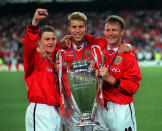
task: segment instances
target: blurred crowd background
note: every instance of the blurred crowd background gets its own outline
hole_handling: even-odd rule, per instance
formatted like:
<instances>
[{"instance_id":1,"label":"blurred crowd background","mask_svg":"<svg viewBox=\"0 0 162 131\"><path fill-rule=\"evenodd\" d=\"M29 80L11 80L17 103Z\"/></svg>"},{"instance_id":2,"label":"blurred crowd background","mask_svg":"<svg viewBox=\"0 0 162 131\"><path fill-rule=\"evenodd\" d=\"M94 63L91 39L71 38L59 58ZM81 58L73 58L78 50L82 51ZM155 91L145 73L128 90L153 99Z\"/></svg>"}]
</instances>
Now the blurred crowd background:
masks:
<instances>
[{"instance_id":1,"label":"blurred crowd background","mask_svg":"<svg viewBox=\"0 0 162 131\"><path fill-rule=\"evenodd\" d=\"M124 41L131 44L133 47L133 51L137 57L138 61L151 60L158 60L162 59L162 10L160 9L146 10L148 9L132 10L121 10L113 12L112 10L107 10L98 12L96 11L88 11L80 10L87 15L88 19L88 30L87 32L95 36L99 37L103 37L104 21L107 16L111 14L116 14L124 18L126 23L126 27ZM0 64L18 64L23 63L23 38L25 34L26 25L30 24L32 20L33 15L36 8L32 9L34 10L27 13L22 14L21 10L19 10L20 13L13 14L11 13L5 13L0 16ZM73 11L57 11L51 12L49 10L49 15L47 19L41 23L44 24L49 24L54 26L56 30L58 37L58 41L64 36L69 33L67 30L67 16ZM76 11L81 11L79 10L73 10Z\"/></svg>"}]
</instances>

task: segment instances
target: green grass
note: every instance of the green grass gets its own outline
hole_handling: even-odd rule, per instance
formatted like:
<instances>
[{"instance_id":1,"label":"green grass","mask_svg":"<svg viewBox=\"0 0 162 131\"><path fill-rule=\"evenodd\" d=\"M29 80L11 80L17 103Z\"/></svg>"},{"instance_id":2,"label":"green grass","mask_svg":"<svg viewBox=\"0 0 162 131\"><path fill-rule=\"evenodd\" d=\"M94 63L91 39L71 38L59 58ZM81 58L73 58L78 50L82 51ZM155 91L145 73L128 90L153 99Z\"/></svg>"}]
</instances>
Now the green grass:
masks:
<instances>
[{"instance_id":1,"label":"green grass","mask_svg":"<svg viewBox=\"0 0 162 131\"><path fill-rule=\"evenodd\" d=\"M24 77L22 72L0 72L0 104L1 102L0 109L0 131L25 131L25 114L28 103L26 95L27 90L26 89L24 81Z\"/></svg>"},{"instance_id":2,"label":"green grass","mask_svg":"<svg viewBox=\"0 0 162 131\"><path fill-rule=\"evenodd\" d=\"M144 67L146 68L141 68L142 77L143 77L140 83L140 87L138 91L134 97L134 102L136 111L136 115L138 131L162 131L162 67Z\"/></svg>"},{"instance_id":3,"label":"green grass","mask_svg":"<svg viewBox=\"0 0 162 131\"><path fill-rule=\"evenodd\" d=\"M162 131L162 67L155 67L151 68L145 67L147 68L141 68L141 72L143 78L140 83L140 87L137 93L135 94L134 99L134 103L136 111L136 115L138 131ZM9 72L0 72L0 126L0 131L25 131L25 114L28 103L26 94L27 92L24 82L24 77L22 72L15 72L17 73Z\"/></svg>"}]
</instances>

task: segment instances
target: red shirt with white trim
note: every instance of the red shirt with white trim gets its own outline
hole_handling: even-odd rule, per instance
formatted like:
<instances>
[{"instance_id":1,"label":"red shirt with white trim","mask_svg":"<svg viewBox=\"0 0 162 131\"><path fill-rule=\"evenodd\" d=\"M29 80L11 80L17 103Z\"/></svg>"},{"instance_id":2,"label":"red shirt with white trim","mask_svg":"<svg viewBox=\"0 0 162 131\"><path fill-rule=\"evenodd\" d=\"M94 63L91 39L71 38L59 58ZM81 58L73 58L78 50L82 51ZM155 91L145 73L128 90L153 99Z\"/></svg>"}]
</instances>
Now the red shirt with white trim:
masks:
<instances>
[{"instance_id":1,"label":"red shirt with white trim","mask_svg":"<svg viewBox=\"0 0 162 131\"><path fill-rule=\"evenodd\" d=\"M25 74L24 78L28 89L27 96L29 100L29 102L39 103L51 105L56 105L60 103L59 100L59 91L57 90L58 86L58 83L56 79L56 76L55 71L53 75L53 70L51 66L46 59L45 61L36 50L40 29L39 31L38 27L34 27L30 25L28 25L26 30L26 34L25 34L23 47L24 55L24 70Z\"/></svg>"},{"instance_id":2,"label":"red shirt with white trim","mask_svg":"<svg viewBox=\"0 0 162 131\"><path fill-rule=\"evenodd\" d=\"M111 63L113 60L117 52L117 51L111 54L110 53L110 52L106 50L105 66L108 68L110 67L109 74L110 72L110 75L116 78L116 81L114 85L112 86L110 85L106 82L103 83L103 88L104 98L109 101L115 102L121 104L127 104L132 102L133 100L133 96L137 91L139 87L139 81L142 79L138 63L135 56L132 52L120 54L117 55L112 65L111 64ZM111 68L110 66L111 65Z\"/></svg>"},{"instance_id":3,"label":"red shirt with white trim","mask_svg":"<svg viewBox=\"0 0 162 131\"><path fill-rule=\"evenodd\" d=\"M104 99L121 104L127 104L132 102L133 100L133 96L137 91L139 87L139 81L142 79L138 63L135 56L132 52L120 54L118 54L115 60L112 65L111 64L111 63L113 60L117 52L118 51L111 53L108 51L107 50L108 45L106 41L106 39L93 37L87 34L86 37L90 43L95 43L95 44L100 46L102 49L104 55L104 59L105 65L108 69L110 65L112 66L110 68L109 74L117 79L114 85L112 86L108 84L108 83L104 81L103 85L103 89Z\"/></svg>"}]
</instances>

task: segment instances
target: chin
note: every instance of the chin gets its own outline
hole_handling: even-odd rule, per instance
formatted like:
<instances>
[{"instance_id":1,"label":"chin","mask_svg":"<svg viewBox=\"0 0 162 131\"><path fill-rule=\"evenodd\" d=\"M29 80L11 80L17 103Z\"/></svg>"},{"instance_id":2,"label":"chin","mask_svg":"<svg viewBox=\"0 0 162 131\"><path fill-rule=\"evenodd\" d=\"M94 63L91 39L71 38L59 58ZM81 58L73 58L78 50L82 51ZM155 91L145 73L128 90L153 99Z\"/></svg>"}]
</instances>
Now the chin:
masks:
<instances>
[{"instance_id":1,"label":"chin","mask_svg":"<svg viewBox=\"0 0 162 131\"><path fill-rule=\"evenodd\" d=\"M83 40L85 38L83 37L77 37L79 38L75 38L75 41L79 42Z\"/></svg>"},{"instance_id":2,"label":"chin","mask_svg":"<svg viewBox=\"0 0 162 131\"><path fill-rule=\"evenodd\" d=\"M82 40L78 38L74 40L77 42L80 42Z\"/></svg>"},{"instance_id":3,"label":"chin","mask_svg":"<svg viewBox=\"0 0 162 131\"><path fill-rule=\"evenodd\" d=\"M53 52L55 48L47 50L47 52L52 53Z\"/></svg>"},{"instance_id":4,"label":"chin","mask_svg":"<svg viewBox=\"0 0 162 131\"><path fill-rule=\"evenodd\" d=\"M113 40L108 40L108 43L113 45L117 42Z\"/></svg>"}]
</instances>

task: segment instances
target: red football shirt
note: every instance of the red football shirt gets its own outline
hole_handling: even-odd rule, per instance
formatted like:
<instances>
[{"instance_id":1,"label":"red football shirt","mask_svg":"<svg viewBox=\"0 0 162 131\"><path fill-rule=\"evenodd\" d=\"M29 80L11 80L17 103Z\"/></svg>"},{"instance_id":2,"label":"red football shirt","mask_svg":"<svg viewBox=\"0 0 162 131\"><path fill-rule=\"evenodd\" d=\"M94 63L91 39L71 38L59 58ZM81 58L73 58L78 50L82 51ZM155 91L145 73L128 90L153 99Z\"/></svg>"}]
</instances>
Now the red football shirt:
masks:
<instances>
[{"instance_id":1,"label":"red football shirt","mask_svg":"<svg viewBox=\"0 0 162 131\"><path fill-rule=\"evenodd\" d=\"M130 52L128 53L118 54L115 60L111 66L111 64L117 52L114 53L110 55L108 51L107 50L108 45L106 39L104 38L97 38L88 34L86 34L86 39L87 39L89 43L95 44L100 46L103 52L104 56L104 62L106 67L109 68L110 65L110 68L109 73L114 77L115 77L118 82L117 85L112 86L110 85L106 82L103 83L103 89L104 99L121 104L125 104L130 103L133 101L133 95L135 94L139 87L139 82L141 79L141 75L137 60L134 54Z\"/></svg>"},{"instance_id":2,"label":"red football shirt","mask_svg":"<svg viewBox=\"0 0 162 131\"><path fill-rule=\"evenodd\" d=\"M38 52L36 51L37 43L38 43L39 29L31 29L33 28L30 24L28 27L27 25L26 33L24 39L23 49L24 53L24 68L25 76L24 76L27 88L28 88L27 97L28 95L29 102L42 103L42 104L55 105L59 104L59 94L58 89L57 91L58 86L55 73L54 74L53 69L47 60L42 59Z\"/></svg>"}]
</instances>

